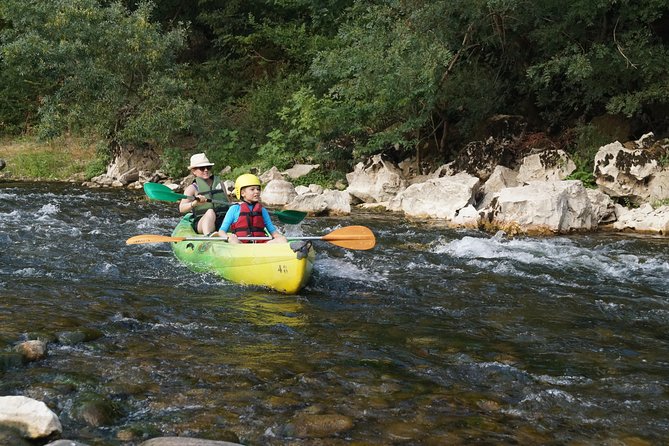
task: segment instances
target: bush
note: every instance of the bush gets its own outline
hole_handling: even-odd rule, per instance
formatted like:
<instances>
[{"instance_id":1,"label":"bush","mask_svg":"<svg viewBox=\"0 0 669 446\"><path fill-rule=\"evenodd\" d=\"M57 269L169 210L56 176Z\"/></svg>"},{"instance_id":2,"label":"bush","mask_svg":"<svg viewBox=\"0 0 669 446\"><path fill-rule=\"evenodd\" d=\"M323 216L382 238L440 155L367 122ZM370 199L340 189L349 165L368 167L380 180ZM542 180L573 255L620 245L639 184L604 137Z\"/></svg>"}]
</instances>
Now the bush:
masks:
<instances>
[{"instance_id":1,"label":"bush","mask_svg":"<svg viewBox=\"0 0 669 446\"><path fill-rule=\"evenodd\" d=\"M576 135L574 146L569 150L572 159L576 165L576 170L566 179L582 181L585 187L592 188L596 188L596 184L594 176L594 159L597 152L600 147L610 142L608 137L599 132L595 126L590 124L580 126L575 129Z\"/></svg>"},{"instance_id":2,"label":"bush","mask_svg":"<svg viewBox=\"0 0 669 446\"><path fill-rule=\"evenodd\" d=\"M184 176L186 172L187 161L185 155L179 148L167 147L164 150L161 156L162 168L168 176L175 178Z\"/></svg>"}]
</instances>

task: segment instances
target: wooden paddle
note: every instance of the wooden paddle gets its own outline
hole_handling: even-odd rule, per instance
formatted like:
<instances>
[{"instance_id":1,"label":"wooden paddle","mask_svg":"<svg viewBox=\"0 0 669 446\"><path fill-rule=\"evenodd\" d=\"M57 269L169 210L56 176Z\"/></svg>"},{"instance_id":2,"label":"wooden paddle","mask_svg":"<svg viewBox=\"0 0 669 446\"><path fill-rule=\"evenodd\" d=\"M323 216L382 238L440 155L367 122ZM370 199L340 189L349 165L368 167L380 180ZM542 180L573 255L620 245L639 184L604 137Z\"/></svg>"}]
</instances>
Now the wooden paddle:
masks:
<instances>
[{"instance_id":1,"label":"wooden paddle","mask_svg":"<svg viewBox=\"0 0 669 446\"><path fill-rule=\"evenodd\" d=\"M355 250L367 250L372 249L375 245L375 237L372 231L368 228L364 226L348 226L333 231L323 236L308 236L286 237L290 240L321 240L326 241L337 246ZM227 240L219 237L206 237L202 236L184 237L175 237L159 235L145 234L130 237L125 244L138 244L172 242L193 241L224 242ZM272 238L266 237L240 237L240 240L269 240Z\"/></svg>"},{"instance_id":2,"label":"wooden paddle","mask_svg":"<svg viewBox=\"0 0 669 446\"><path fill-rule=\"evenodd\" d=\"M182 199L194 199L194 197L174 192L169 187L159 183L146 182L143 187L146 194L149 198L161 201L177 202ZM290 210L285 210L283 211L269 211L271 215L276 215L279 220L280 221L287 224L296 224L300 222L306 217L307 213L305 212ZM230 202L219 200L213 200L214 203L230 206ZM213 202L210 198L207 202Z\"/></svg>"}]
</instances>

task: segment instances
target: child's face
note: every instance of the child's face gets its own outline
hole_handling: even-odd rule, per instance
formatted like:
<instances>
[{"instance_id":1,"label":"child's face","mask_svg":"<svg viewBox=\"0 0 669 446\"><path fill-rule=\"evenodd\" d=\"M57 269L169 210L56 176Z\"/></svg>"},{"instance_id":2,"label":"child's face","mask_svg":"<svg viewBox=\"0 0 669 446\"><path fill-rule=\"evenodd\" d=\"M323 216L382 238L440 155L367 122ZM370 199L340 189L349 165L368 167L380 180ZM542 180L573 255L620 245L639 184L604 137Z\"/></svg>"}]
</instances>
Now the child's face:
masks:
<instances>
[{"instance_id":1,"label":"child's face","mask_svg":"<svg viewBox=\"0 0 669 446\"><path fill-rule=\"evenodd\" d=\"M240 192L242 197L245 201L254 203L260 201L260 194L261 188L258 186L249 186L242 188Z\"/></svg>"}]
</instances>

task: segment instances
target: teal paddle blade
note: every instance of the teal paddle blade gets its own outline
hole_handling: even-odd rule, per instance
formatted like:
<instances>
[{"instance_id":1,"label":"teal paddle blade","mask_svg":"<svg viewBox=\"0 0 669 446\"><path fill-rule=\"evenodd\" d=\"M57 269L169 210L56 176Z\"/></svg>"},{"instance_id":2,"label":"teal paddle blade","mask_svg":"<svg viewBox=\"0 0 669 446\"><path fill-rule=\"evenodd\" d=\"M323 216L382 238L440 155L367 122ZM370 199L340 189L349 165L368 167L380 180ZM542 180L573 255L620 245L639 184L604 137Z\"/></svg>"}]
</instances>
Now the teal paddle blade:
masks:
<instances>
[{"instance_id":1,"label":"teal paddle blade","mask_svg":"<svg viewBox=\"0 0 669 446\"><path fill-rule=\"evenodd\" d=\"M186 195L180 194L174 192L168 187L162 184L156 183L146 182L143 187L146 194L149 198L156 200L163 201L176 202L184 198L188 198Z\"/></svg>"},{"instance_id":2,"label":"teal paddle blade","mask_svg":"<svg viewBox=\"0 0 669 446\"><path fill-rule=\"evenodd\" d=\"M272 211L272 214L278 217L279 221L288 224L297 224L301 222L305 218L307 214L306 212L297 211L293 210L284 210L282 211Z\"/></svg>"}]
</instances>

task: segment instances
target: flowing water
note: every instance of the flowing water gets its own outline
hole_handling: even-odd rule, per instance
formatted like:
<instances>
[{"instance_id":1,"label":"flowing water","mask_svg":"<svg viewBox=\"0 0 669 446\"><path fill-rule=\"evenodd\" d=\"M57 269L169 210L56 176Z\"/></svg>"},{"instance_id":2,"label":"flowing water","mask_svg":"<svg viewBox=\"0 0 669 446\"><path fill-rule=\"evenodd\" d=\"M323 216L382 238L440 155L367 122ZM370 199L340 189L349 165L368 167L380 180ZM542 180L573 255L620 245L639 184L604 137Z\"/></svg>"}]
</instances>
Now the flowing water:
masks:
<instances>
[{"instance_id":1,"label":"flowing water","mask_svg":"<svg viewBox=\"0 0 669 446\"><path fill-rule=\"evenodd\" d=\"M176 204L147 201L141 192L85 189L63 184L0 183L0 351L9 352L19 341L39 336L50 341L46 360L0 367L0 395L25 395L45 401L63 421L63 437L98 445L130 445L155 436L177 435L234 441L249 445L428 444L573 444L662 444L669 438L669 238L613 234L512 238L470 231L455 231L393 215L356 214L343 218L307 218L301 225L284 228L289 235L321 235L344 225L361 224L373 228L379 242L373 251L352 251L319 242L313 279L300 294L292 297L226 283L211 274L192 273L172 257L169 244L125 245L126 238L142 233L169 234L178 220ZM90 395L111 405L113 415L96 424L78 413ZM72 333L97 333L77 342L63 342Z\"/></svg>"}]
</instances>

